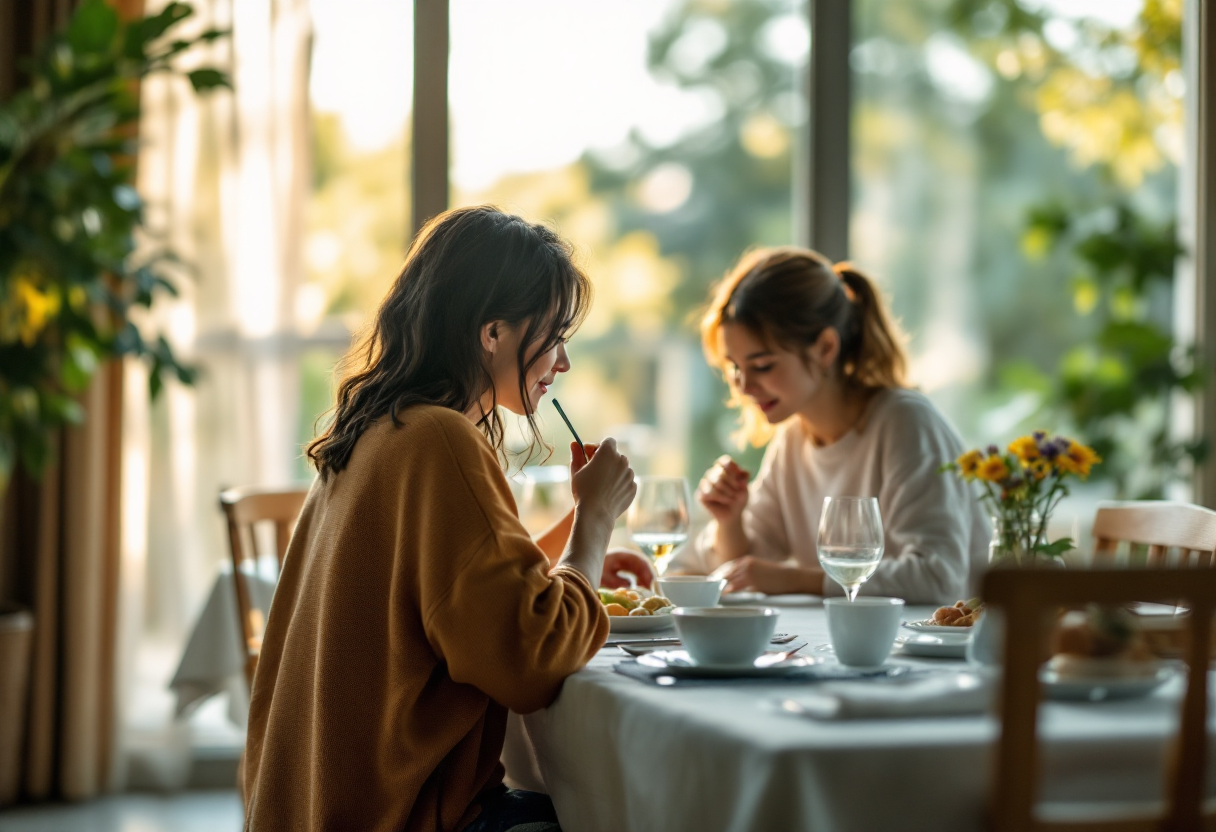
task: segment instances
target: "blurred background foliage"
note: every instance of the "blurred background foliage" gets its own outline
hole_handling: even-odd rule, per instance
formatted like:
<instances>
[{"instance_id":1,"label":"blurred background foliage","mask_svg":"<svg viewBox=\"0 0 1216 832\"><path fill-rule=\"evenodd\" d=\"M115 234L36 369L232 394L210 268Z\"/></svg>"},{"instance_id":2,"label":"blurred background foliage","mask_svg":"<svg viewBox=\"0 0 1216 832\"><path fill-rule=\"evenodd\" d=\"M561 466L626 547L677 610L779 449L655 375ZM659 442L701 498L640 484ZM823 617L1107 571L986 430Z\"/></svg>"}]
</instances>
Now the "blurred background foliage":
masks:
<instances>
[{"instance_id":1,"label":"blurred background foliage","mask_svg":"<svg viewBox=\"0 0 1216 832\"><path fill-rule=\"evenodd\" d=\"M1189 475L1185 462L1202 454L1203 443L1171 435L1170 394L1192 390L1202 377L1172 326L1178 164L1182 158L1181 0L1141 0L1080 4L1056 0L854 0L852 255L882 283L909 334L915 381L948 413L971 443L997 442L1036 427L1075 433L1103 451L1109 493L1130 497L1159 496ZM759 450L736 451L727 440L734 417L724 409L725 389L700 358L694 319L711 286L748 247L794 242L793 165L807 116L801 86L809 41L803 4L794 0L672 0L660 21L648 30L647 68L653 80L694 100L709 116L676 134L658 135L641 124L621 143L587 149L575 162L508 173L486 187L455 188L454 204L488 201L555 223L576 245L598 288L594 312L570 348L575 368L558 390L582 432L627 434L643 467L697 477L719 453L733 451L754 467ZM352 148L336 115L319 111L314 118L316 189L310 205L309 278L299 304L306 328L337 319L353 328L368 313L396 273L404 246L407 136L370 151ZM306 362L304 412L316 415L328 405L327 361Z\"/></svg>"},{"instance_id":2,"label":"blurred background foliage","mask_svg":"<svg viewBox=\"0 0 1216 832\"><path fill-rule=\"evenodd\" d=\"M188 3L171 2L154 14L126 22L103 0L86 0L79 5L65 30L46 40L25 67L28 83L0 106L0 493L16 463L37 478L53 460L58 428L84 420L78 394L87 389L100 363L117 356L132 355L147 362L151 396L157 396L166 377L192 384L196 371L180 362L163 335L145 332L146 312L159 297L177 294L174 281L182 275L183 263L157 242L144 214L146 207L134 187L134 164L140 108L138 81L153 73L179 72L174 60L198 46L226 37L228 32L211 28L183 38L180 25L195 13ZM198 67L184 72L196 94L231 86L226 75L213 67ZM150 237L150 254L136 256L137 234Z\"/></svg>"}]
</instances>

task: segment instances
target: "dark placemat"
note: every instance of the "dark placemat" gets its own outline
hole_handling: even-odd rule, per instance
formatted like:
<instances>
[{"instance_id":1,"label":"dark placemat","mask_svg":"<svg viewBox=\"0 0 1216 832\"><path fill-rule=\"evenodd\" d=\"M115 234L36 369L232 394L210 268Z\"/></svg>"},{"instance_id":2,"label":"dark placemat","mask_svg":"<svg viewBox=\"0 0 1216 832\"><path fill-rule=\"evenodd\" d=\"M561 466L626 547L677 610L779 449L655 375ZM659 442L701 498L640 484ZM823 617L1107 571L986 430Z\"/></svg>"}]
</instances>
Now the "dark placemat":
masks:
<instances>
[{"instance_id":1,"label":"dark placemat","mask_svg":"<svg viewBox=\"0 0 1216 832\"><path fill-rule=\"evenodd\" d=\"M681 677L673 676L668 670L641 665L635 660L625 660L614 665L614 671L630 678L652 685L664 687L739 686L759 684L814 683L826 681L841 681L865 679L884 679L924 671L905 665L899 665L872 671L860 671L832 664L811 665L785 675L768 676L707 678Z\"/></svg>"}]
</instances>

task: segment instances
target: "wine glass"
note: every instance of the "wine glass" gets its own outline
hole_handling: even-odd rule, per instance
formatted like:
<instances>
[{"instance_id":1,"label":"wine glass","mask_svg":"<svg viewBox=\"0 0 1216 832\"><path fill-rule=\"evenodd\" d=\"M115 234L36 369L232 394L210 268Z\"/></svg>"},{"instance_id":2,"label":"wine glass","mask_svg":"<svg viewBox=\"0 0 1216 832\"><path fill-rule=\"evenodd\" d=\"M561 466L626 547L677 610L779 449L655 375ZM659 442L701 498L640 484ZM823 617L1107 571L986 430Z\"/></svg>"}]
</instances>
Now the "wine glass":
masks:
<instances>
[{"instance_id":1,"label":"wine glass","mask_svg":"<svg viewBox=\"0 0 1216 832\"><path fill-rule=\"evenodd\" d=\"M681 477L641 476L637 478L638 491L627 515L627 526L632 539L653 559L657 574L663 575L676 547L687 539L690 527L690 501L688 483Z\"/></svg>"},{"instance_id":2,"label":"wine glass","mask_svg":"<svg viewBox=\"0 0 1216 832\"><path fill-rule=\"evenodd\" d=\"M883 530L877 498L868 497L828 497L824 500L818 532L817 547L819 561L826 574L843 587L850 602L856 598L861 585L873 575L882 557L884 546Z\"/></svg>"},{"instance_id":3,"label":"wine glass","mask_svg":"<svg viewBox=\"0 0 1216 832\"><path fill-rule=\"evenodd\" d=\"M524 525L533 536L540 534L566 515L574 506L570 485L569 469L565 466L554 465L550 466L527 466L521 471L522 493L519 499L519 514Z\"/></svg>"}]
</instances>

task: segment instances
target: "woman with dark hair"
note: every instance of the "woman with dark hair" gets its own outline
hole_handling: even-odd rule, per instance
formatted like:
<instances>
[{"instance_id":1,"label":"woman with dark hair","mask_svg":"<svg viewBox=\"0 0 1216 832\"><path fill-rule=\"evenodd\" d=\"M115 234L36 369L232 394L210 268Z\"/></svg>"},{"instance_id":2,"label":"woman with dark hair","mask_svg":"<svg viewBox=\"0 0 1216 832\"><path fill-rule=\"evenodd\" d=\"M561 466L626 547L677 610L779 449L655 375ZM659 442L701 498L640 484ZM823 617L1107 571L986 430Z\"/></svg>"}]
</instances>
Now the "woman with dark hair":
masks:
<instances>
[{"instance_id":1,"label":"woman with dark hair","mask_svg":"<svg viewBox=\"0 0 1216 832\"><path fill-rule=\"evenodd\" d=\"M835 264L810 249L776 248L748 253L718 286L702 322L702 344L710 363L722 371L732 391L731 403L744 412L742 437L760 446L771 439L756 479L726 455L702 478L697 497L714 518L692 549L703 563L677 562L676 569L718 569L728 580L727 591L753 589L768 593L843 594L841 587L826 578L816 559L817 526L823 499L829 496L877 497L884 526L885 552L876 572L862 588L865 594L901 596L911 603L949 604L972 596L986 562L990 530L977 499L959 478L939 475L938 466L955 459L964 449L957 433L924 395L905 386L906 360L901 335L872 280L846 263Z\"/></svg>"},{"instance_id":2,"label":"woman with dark hair","mask_svg":"<svg viewBox=\"0 0 1216 832\"><path fill-rule=\"evenodd\" d=\"M306 450L319 475L303 507L269 615L252 692L244 776L248 830L497 830L532 821L556 821L547 796L506 790L500 760L508 708L525 714L552 702L566 677L583 666L605 642L609 624L596 592L611 530L635 494L634 474L611 438L586 451L572 444L572 486L576 507L571 522L543 542L559 552L552 561L521 526L500 462L504 432L499 406L525 417L537 444L534 413L556 375L570 368L563 343L587 312L590 283L572 262L569 247L549 230L486 206L452 211L433 220L418 236L362 343L349 354L330 423Z\"/></svg>"}]
</instances>

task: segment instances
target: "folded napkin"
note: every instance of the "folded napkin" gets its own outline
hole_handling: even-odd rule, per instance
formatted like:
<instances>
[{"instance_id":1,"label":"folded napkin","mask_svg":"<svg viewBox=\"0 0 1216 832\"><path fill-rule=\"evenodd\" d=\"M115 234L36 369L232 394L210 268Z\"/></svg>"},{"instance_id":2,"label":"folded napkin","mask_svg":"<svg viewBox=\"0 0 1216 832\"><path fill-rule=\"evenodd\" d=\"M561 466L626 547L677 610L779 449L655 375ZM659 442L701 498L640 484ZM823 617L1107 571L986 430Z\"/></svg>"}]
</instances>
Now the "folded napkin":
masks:
<instances>
[{"instance_id":1,"label":"folded napkin","mask_svg":"<svg viewBox=\"0 0 1216 832\"><path fill-rule=\"evenodd\" d=\"M991 676L966 672L962 673L919 675L881 684L843 682L824 685L812 694L779 700L776 705L782 712L819 719L855 719L978 714L989 710L994 690Z\"/></svg>"}]
</instances>

